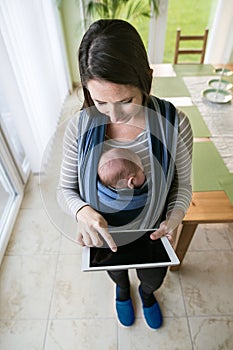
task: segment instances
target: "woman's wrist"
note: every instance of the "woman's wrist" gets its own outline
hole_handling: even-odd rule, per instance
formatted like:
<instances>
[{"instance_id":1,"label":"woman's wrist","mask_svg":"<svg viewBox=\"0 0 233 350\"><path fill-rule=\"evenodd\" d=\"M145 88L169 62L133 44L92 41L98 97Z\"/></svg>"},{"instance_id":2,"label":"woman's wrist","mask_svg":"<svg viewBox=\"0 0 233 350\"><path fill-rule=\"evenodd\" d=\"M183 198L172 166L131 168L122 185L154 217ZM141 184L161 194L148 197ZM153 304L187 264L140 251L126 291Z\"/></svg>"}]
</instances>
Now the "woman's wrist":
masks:
<instances>
[{"instance_id":1,"label":"woman's wrist","mask_svg":"<svg viewBox=\"0 0 233 350\"><path fill-rule=\"evenodd\" d=\"M78 223L78 216L82 210L83 208L91 206L88 204L86 204L84 205L77 210L75 217L75 218Z\"/></svg>"},{"instance_id":2,"label":"woman's wrist","mask_svg":"<svg viewBox=\"0 0 233 350\"><path fill-rule=\"evenodd\" d=\"M185 215L184 211L181 209L174 209L170 211L166 214L167 228L168 226L168 232L172 232L173 231L181 224L183 219Z\"/></svg>"}]
</instances>

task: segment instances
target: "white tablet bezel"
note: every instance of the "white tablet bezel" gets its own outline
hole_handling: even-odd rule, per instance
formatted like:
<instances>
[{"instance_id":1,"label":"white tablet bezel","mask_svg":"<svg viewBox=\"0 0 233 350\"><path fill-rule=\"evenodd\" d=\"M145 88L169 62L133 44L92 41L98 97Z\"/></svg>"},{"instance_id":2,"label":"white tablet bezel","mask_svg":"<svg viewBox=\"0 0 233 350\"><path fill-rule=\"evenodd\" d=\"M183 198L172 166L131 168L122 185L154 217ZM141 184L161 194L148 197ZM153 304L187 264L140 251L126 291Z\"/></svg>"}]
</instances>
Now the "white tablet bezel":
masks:
<instances>
[{"instance_id":1,"label":"white tablet bezel","mask_svg":"<svg viewBox=\"0 0 233 350\"><path fill-rule=\"evenodd\" d=\"M82 255L81 270L85 272L88 271L114 270L130 269L135 268L148 268L155 267L170 266L179 265L180 263L179 259L178 258L167 237L165 236L160 238L167 253L169 257L170 261L168 262L145 263L143 264L122 265L106 266L95 266L91 267L89 264L90 260L90 247L86 247L86 246L82 248ZM151 230L151 229L147 230L135 230L138 232L145 232L143 233L150 231L154 233L155 229ZM128 230L129 233L132 230Z\"/></svg>"}]
</instances>

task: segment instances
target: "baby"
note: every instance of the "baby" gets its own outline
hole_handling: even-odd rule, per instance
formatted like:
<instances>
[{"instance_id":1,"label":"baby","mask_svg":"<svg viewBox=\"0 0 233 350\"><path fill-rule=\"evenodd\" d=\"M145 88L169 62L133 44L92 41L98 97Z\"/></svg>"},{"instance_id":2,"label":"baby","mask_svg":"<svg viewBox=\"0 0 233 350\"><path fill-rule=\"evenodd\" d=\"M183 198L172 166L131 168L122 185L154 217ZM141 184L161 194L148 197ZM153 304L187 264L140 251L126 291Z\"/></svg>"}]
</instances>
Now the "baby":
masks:
<instances>
[{"instance_id":1,"label":"baby","mask_svg":"<svg viewBox=\"0 0 233 350\"><path fill-rule=\"evenodd\" d=\"M110 186L117 189L128 188L132 189L140 187L144 183L146 178L144 172L143 166L141 161L138 155L132 151L128 149L120 148L113 148L103 153L100 159L98 167L98 173L100 180L104 186Z\"/></svg>"}]
</instances>

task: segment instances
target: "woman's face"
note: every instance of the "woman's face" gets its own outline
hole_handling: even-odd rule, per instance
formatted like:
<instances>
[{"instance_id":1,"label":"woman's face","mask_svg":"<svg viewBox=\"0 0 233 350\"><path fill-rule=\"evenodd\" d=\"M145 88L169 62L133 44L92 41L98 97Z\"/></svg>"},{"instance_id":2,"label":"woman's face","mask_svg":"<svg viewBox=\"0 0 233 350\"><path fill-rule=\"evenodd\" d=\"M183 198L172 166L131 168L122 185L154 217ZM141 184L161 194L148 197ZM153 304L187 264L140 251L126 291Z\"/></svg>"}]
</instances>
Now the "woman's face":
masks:
<instances>
[{"instance_id":1,"label":"woman's face","mask_svg":"<svg viewBox=\"0 0 233 350\"><path fill-rule=\"evenodd\" d=\"M92 79L87 83L87 87L94 103L97 109L102 113L107 115L112 123L124 123L128 122L131 118L137 114L140 109L137 105L142 106L143 98L142 92L139 88L129 85L125 85L117 84L103 80L98 80Z\"/></svg>"}]
</instances>

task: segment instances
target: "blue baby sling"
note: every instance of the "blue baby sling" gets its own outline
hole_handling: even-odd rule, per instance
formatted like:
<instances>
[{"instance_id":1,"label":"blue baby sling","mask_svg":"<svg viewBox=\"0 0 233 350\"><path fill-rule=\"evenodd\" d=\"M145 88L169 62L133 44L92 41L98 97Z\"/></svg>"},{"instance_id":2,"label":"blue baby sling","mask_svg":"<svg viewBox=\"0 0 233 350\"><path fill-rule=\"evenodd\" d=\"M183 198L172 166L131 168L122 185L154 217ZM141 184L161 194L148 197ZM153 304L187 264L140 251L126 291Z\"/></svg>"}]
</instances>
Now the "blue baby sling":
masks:
<instances>
[{"instance_id":1,"label":"blue baby sling","mask_svg":"<svg viewBox=\"0 0 233 350\"><path fill-rule=\"evenodd\" d=\"M149 136L148 141L151 169L151 178L139 189L132 190L128 189L118 191L104 186L99 182L97 172L99 160L103 150L103 144L105 140L106 131L106 127L109 120L107 116L100 113L94 107L81 111L79 119L77 143L78 147L78 181L80 197L87 203L104 216L110 227L120 226L125 229L140 229L157 227L160 221L166 206L167 196L174 176L176 152L178 135L178 116L175 107L169 102L152 96L147 107L145 107L146 127Z\"/></svg>"}]
</instances>

